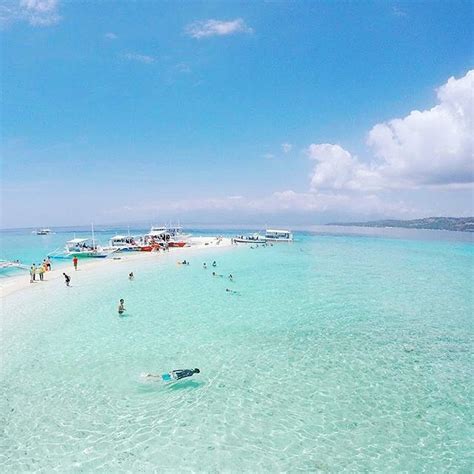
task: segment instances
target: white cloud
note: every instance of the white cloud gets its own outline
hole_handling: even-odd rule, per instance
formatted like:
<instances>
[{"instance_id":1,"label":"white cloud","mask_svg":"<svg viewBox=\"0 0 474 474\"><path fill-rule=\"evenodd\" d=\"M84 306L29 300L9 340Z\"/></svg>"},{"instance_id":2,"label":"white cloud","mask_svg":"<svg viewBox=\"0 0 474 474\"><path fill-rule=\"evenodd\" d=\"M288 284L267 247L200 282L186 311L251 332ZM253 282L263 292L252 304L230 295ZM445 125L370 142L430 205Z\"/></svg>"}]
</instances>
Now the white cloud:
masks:
<instances>
[{"instance_id":1,"label":"white cloud","mask_svg":"<svg viewBox=\"0 0 474 474\"><path fill-rule=\"evenodd\" d=\"M317 161L311 179L311 189L316 190L375 190L380 189L382 185L381 178L376 170L370 168L366 165L361 163L356 156L353 156L339 145L327 144L312 144L308 149L308 154L311 160Z\"/></svg>"},{"instance_id":2,"label":"white cloud","mask_svg":"<svg viewBox=\"0 0 474 474\"><path fill-rule=\"evenodd\" d=\"M109 32L104 34L104 37L109 40L113 40L118 39L118 37L115 33L111 32Z\"/></svg>"},{"instance_id":3,"label":"white cloud","mask_svg":"<svg viewBox=\"0 0 474 474\"><path fill-rule=\"evenodd\" d=\"M252 33L253 29L247 26L243 19L239 18L231 21L221 21L212 19L204 21L197 21L186 26L185 33L190 36L197 39L214 36L225 36L240 33Z\"/></svg>"},{"instance_id":4,"label":"white cloud","mask_svg":"<svg viewBox=\"0 0 474 474\"><path fill-rule=\"evenodd\" d=\"M151 56L137 53L125 53L120 56L127 60L139 62L147 64L151 64L155 62L155 58Z\"/></svg>"},{"instance_id":5,"label":"white cloud","mask_svg":"<svg viewBox=\"0 0 474 474\"><path fill-rule=\"evenodd\" d=\"M283 143L281 146L283 151L285 154L289 153L292 149L293 148L292 144L288 143Z\"/></svg>"},{"instance_id":6,"label":"white cloud","mask_svg":"<svg viewBox=\"0 0 474 474\"><path fill-rule=\"evenodd\" d=\"M337 144L312 144L308 149L309 156L317 162L311 180L312 190L348 190L371 191L385 189L417 188L427 186L459 187L474 182L473 151L473 105L474 71L470 71L460 79L451 78L437 92L439 104L428 110L411 112L408 116L375 125L368 134L367 144L374 153L368 164L360 162L358 158Z\"/></svg>"},{"instance_id":7,"label":"white cloud","mask_svg":"<svg viewBox=\"0 0 474 474\"><path fill-rule=\"evenodd\" d=\"M50 26L56 24L61 20L61 16L59 14L59 0L21 0L17 2L7 1L0 6L0 19L1 23L6 24L18 21L25 21L34 26Z\"/></svg>"},{"instance_id":8,"label":"white cloud","mask_svg":"<svg viewBox=\"0 0 474 474\"><path fill-rule=\"evenodd\" d=\"M474 139L473 116L474 70L470 70L464 77L457 79L451 77L437 92L439 103L433 108L423 111L413 111L406 117L379 124L373 127L369 134L367 142L380 162L380 173L390 179L400 180L406 185L446 185L473 182L473 149Z\"/></svg>"},{"instance_id":9,"label":"white cloud","mask_svg":"<svg viewBox=\"0 0 474 474\"><path fill-rule=\"evenodd\" d=\"M271 153L265 153L263 156L263 158L271 160L271 159L275 158L275 155Z\"/></svg>"}]
</instances>

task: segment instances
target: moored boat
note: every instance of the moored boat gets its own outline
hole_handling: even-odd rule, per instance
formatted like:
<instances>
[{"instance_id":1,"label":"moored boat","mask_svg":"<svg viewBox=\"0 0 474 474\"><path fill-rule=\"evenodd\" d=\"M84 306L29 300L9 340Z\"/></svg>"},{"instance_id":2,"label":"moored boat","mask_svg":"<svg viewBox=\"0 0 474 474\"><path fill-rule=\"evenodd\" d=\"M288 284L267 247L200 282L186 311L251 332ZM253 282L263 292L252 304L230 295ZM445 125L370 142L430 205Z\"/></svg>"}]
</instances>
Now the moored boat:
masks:
<instances>
[{"instance_id":1,"label":"moored boat","mask_svg":"<svg viewBox=\"0 0 474 474\"><path fill-rule=\"evenodd\" d=\"M52 233L51 229L47 228L39 228L32 232L35 233L37 235L48 235Z\"/></svg>"},{"instance_id":2,"label":"moored boat","mask_svg":"<svg viewBox=\"0 0 474 474\"><path fill-rule=\"evenodd\" d=\"M266 238L257 233L253 233L255 234L247 235L242 235L234 237L232 240L233 243L237 244L241 243L246 244L262 244L266 243Z\"/></svg>"},{"instance_id":3,"label":"moored boat","mask_svg":"<svg viewBox=\"0 0 474 474\"><path fill-rule=\"evenodd\" d=\"M105 258L118 251L118 249L108 248L104 248L99 245L97 245L93 239L83 238L75 238L66 242L64 249L58 249L48 254L48 257L55 258L69 258L73 257L84 258Z\"/></svg>"},{"instance_id":4,"label":"moored boat","mask_svg":"<svg viewBox=\"0 0 474 474\"><path fill-rule=\"evenodd\" d=\"M290 230L272 229L267 229L265 235L265 240L268 242L289 242L293 241L293 235Z\"/></svg>"},{"instance_id":5,"label":"moored boat","mask_svg":"<svg viewBox=\"0 0 474 474\"><path fill-rule=\"evenodd\" d=\"M109 240L109 247L105 248L115 250L122 252L136 251L140 251L140 247L137 243L135 237L128 235L116 235Z\"/></svg>"}]
</instances>

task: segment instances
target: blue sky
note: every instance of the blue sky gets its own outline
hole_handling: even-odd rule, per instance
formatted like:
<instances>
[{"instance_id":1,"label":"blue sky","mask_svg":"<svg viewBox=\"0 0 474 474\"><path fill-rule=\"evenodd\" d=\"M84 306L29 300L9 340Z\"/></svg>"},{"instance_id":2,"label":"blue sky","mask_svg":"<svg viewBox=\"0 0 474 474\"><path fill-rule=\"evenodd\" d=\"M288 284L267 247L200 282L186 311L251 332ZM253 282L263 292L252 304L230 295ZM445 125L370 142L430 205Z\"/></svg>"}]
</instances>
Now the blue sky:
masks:
<instances>
[{"instance_id":1,"label":"blue sky","mask_svg":"<svg viewBox=\"0 0 474 474\"><path fill-rule=\"evenodd\" d=\"M281 223L291 225L366 218L472 214L472 81L472 2L438 2L251 2L62 2L58 0L7 0L0 8L2 20L2 227L146 221L175 218L191 222Z\"/></svg>"}]
</instances>

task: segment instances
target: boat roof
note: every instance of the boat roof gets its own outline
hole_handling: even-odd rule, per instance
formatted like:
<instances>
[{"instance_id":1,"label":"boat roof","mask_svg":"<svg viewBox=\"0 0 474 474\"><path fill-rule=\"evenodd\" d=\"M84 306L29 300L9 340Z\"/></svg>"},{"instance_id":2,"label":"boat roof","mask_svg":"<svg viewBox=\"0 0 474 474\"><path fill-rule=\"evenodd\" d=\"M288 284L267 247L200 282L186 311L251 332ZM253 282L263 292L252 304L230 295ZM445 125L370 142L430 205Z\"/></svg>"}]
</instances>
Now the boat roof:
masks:
<instances>
[{"instance_id":1,"label":"boat roof","mask_svg":"<svg viewBox=\"0 0 474 474\"><path fill-rule=\"evenodd\" d=\"M79 243L83 243L89 240L88 238L77 238L67 241L67 243L73 243L71 244Z\"/></svg>"},{"instance_id":2,"label":"boat roof","mask_svg":"<svg viewBox=\"0 0 474 474\"><path fill-rule=\"evenodd\" d=\"M289 230L273 229L267 229L266 232L269 233L287 233L291 232Z\"/></svg>"},{"instance_id":3,"label":"boat roof","mask_svg":"<svg viewBox=\"0 0 474 474\"><path fill-rule=\"evenodd\" d=\"M116 240L121 239L132 238L132 236L124 235L116 235L111 238L113 239L118 239Z\"/></svg>"}]
</instances>

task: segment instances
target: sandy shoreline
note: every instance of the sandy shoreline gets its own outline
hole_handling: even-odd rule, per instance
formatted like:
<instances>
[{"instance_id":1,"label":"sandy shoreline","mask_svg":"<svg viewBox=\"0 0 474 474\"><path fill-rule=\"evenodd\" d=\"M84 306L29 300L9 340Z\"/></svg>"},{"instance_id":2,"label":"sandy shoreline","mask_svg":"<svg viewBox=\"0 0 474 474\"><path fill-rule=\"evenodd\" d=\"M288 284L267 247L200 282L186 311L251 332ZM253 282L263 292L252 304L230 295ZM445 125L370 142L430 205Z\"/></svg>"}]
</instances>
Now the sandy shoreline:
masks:
<instances>
[{"instance_id":1,"label":"sandy shoreline","mask_svg":"<svg viewBox=\"0 0 474 474\"><path fill-rule=\"evenodd\" d=\"M103 259L79 259L79 271L89 273L101 269L114 269L129 265L132 262L140 263L171 257L181 259L188 258L196 252L205 249L220 249L232 247L232 242L230 238L205 237L192 237L190 240L190 246L179 248L172 248L165 252L130 252L118 253L111 257ZM32 290L39 286L43 286L48 282L63 279L63 271L72 277L75 271L72 266L72 261L69 266L63 265L55 265L55 260L52 259L53 270L44 274L44 282L39 282L39 275L35 275L37 279L35 283L30 283L30 278L28 270L21 274L5 278L0 281L0 300L15 293L20 293L28 289Z\"/></svg>"}]
</instances>

